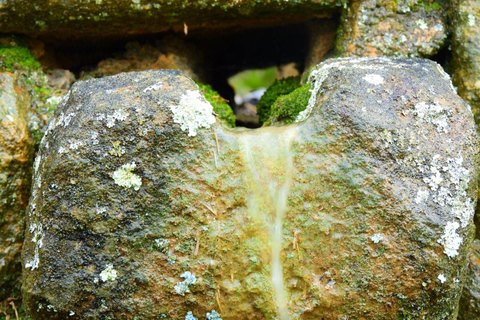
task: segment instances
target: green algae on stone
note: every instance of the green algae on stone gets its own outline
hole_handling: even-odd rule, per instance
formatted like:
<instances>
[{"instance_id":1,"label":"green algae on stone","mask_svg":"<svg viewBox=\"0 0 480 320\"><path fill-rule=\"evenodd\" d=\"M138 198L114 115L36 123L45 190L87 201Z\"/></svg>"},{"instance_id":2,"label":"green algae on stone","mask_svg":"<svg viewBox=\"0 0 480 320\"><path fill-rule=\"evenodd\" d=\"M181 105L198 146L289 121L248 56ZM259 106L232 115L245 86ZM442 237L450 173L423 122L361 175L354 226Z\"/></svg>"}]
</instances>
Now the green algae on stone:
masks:
<instances>
[{"instance_id":1,"label":"green algae on stone","mask_svg":"<svg viewBox=\"0 0 480 320\"><path fill-rule=\"evenodd\" d=\"M29 70L41 70L41 65L37 60L31 53L28 48L20 46L0 46L0 70L13 72L18 69Z\"/></svg>"},{"instance_id":2,"label":"green algae on stone","mask_svg":"<svg viewBox=\"0 0 480 320\"><path fill-rule=\"evenodd\" d=\"M262 96L256 107L260 122L263 123L267 121L271 115L272 111L272 106L275 102L280 96L289 94L296 89L300 87L300 77L298 76L296 77L291 77L283 79L277 79L265 92Z\"/></svg>"},{"instance_id":3,"label":"green algae on stone","mask_svg":"<svg viewBox=\"0 0 480 320\"><path fill-rule=\"evenodd\" d=\"M289 94L283 95L277 98L271 107L271 112L268 121L265 123L268 124L278 123L287 124L295 122L299 114L306 109L311 96L311 92L312 86L308 83L301 87L296 89Z\"/></svg>"},{"instance_id":4,"label":"green algae on stone","mask_svg":"<svg viewBox=\"0 0 480 320\"><path fill-rule=\"evenodd\" d=\"M478 144L472 117L465 102L456 95L448 78L434 62L417 59L332 59L312 71L309 82L313 88L303 121L253 130L226 127L204 115L203 101L194 82L178 71L153 71L123 74L76 83L64 103L60 105L42 144L33 186L24 254L23 299L32 319L65 319L71 314L80 319L122 318L157 319L161 313L173 319L217 317L233 320L246 313L251 320L280 318L301 319L396 319L402 316L434 320L455 318L461 286L473 232L472 216L476 193ZM137 190L116 184L112 173L132 162L141 184ZM189 114L185 106L201 108L201 117L176 117L177 113ZM108 152L117 140L126 149L121 158ZM183 105L185 95L202 101Z\"/></svg>"},{"instance_id":5,"label":"green algae on stone","mask_svg":"<svg viewBox=\"0 0 480 320\"><path fill-rule=\"evenodd\" d=\"M217 92L209 85L196 82L200 90L203 94L206 100L212 104L214 111L226 126L231 127L235 127L235 116L232 109L227 103L225 99L221 97L219 93Z\"/></svg>"}]
</instances>

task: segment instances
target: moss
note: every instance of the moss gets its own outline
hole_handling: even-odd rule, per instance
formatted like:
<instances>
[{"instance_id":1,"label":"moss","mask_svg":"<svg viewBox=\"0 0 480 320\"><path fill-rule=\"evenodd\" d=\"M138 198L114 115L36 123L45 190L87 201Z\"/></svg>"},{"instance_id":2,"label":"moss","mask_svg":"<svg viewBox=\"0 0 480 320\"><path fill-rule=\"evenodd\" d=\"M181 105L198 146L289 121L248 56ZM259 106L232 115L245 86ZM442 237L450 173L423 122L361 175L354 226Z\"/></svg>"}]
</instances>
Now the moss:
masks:
<instances>
[{"instance_id":1,"label":"moss","mask_svg":"<svg viewBox=\"0 0 480 320\"><path fill-rule=\"evenodd\" d=\"M209 85L204 84L196 82L204 96L206 100L212 104L214 111L226 126L231 127L235 127L235 116L231 108L225 99L221 97L219 93L217 92Z\"/></svg>"},{"instance_id":2,"label":"moss","mask_svg":"<svg viewBox=\"0 0 480 320\"><path fill-rule=\"evenodd\" d=\"M296 77L291 77L283 79L277 80L269 87L263 95L259 102L257 106L257 112L259 116L259 121L263 124L270 118L272 106L275 102L280 96L289 94L296 89L300 87L300 77L298 76Z\"/></svg>"},{"instance_id":3,"label":"moss","mask_svg":"<svg viewBox=\"0 0 480 320\"><path fill-rule=\"evenodd\" d=\"M272 123L278 122L287 124L289 123L293 123L297 117L299 113L305 110L311 95L311 91L312 87L311 84L306 84L306 85L295 90L289 94L280 96L273 104L271 108L271 113L270 117L267 122Z\"/></svg>"},{"instance_id":4,"label":"moss","mask_svg":"<svg viewBox=\"0 0 480 320\"><path fill-rule=\"evenodd\" d=\"M422 0L418 2L418 4L419 6L424 8L426 12L428 12L437 11L442 9L442 5L434 1L433 2L428 0L424 1Z\"/></svg>"},{"instance_id":5,"label":"moss","mask_svg":"<svg viewBox=\"0 0 480 320\"><path fill-rule=\"evenodd\" d=\"M27 48L18 46L0 46L0 69L8 71L14 71L17 69L38 70L42 69L40 64Z\"/></svg>"}]
</instances>

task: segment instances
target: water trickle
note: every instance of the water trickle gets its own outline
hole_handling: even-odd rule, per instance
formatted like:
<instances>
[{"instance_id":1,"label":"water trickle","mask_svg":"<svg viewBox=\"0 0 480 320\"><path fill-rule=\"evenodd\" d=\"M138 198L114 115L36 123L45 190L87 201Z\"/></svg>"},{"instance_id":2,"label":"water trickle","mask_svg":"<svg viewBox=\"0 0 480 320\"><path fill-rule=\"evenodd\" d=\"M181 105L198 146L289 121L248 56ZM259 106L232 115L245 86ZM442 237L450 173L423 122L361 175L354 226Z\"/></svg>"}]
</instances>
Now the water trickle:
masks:
<instances>
[{"instance_id":1,"label":"water trickle","mask_svg":"<svg viewBox=\"0 0 480 320\"><path fill-rule=\"evenodd\" d=\"M260 229L269 230L268 244L271 248L271 274L272 286L279 319L284 320L290 319L284 282L282 261L281 257L283 233L283 222L288 210L287 201L292 178L293 164L293 158L290 148L291 142L297 130L295 125L290 126L262 128L243 132L239 137L240 148L246 165L246 182L249 192L247 201L250 218L258 224L263 225Z\"/></svg>"}]
</instances>

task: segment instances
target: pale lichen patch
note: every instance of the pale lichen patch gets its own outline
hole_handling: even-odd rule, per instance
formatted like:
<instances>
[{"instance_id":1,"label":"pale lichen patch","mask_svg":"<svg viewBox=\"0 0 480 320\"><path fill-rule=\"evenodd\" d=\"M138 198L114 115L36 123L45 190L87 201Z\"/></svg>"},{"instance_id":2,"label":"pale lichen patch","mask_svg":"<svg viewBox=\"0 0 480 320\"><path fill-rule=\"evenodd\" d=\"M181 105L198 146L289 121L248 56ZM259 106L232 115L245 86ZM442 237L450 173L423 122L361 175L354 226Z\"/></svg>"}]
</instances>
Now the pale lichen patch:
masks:
<instances>
[{"instance_id":1,"label":"pale lichen patch","mask_svg":"<svg viewBox=\"0 0 480 320\"><path fill-rule=\"evenodd\" d=\"M178 123L183 131L188 131L188 136L196 136L198 128L208 128L215 122L215 118L213 114L213 108L211 104L205 100L198 90L187 90L187 92L182 96L178 105L168 105L173 114L173 119L175 123Z\"/></svg>"},{"instance_id":2,"label":"pale lichen patch","mask_svg":"<svg viewBox=\"0 0 480 320\"><path fill-rule=\"evenodd\" d=\"M419 204L424 202L428 199L429 195L430 194L428 190L420 189L417 192L417 194L414 201L415 201L416 204Z\"/></svg>"},{"instance_id":3,"label":"pale lichen patch","mask_svg":"<svg viewBox=\"0 0 480 320\"><path fill-rule=\"evenodd\" d=\"M446 224L443 235L442 234L441 238L437 241L444 246L444 252L448 257L452 258L458 255L458 251L464 239L456 233L457 229L460 227L459 223L455 221L450 223L450 221Z\"/></svg>"},{"instance_id":4,"label":"pale lichen patch","mask_svg":"<svg viewBox=\"0 0 480 320\"><path fill-rule=\"evenodd\" d=\"M375 85L379 85L384 83L384 79L381 75L375 74L368 74L364 76L363 79L368 82Z\"/></svg>"},{"instance_id":5,"label":"pale lichen patch","mask_svg":"<svg viewBox=\"0 0 480 320\"><path fill-rule=\"evenodd\" d=\"M181 282L178 282L174 287L175 292L180 295L184 296L186 292L187 293L191 293L190 292L189 286L195 284L196 282L196 276L189 271L186 271L179 276L185 279L185 280Z\"/></svg>"},{"instance_id":6,"label":"pale lichen patch","mask_svg":"<svg viewBox=\"0 0 480 320\"><path fill-rule=\"evenodd\" d=\"M188 311L186 317L185 315L185 320L197 320L199 319L195 317L191 311Z\"/></svg>"},{"instance_id":7,"label":"pale lichen patch","mask_svg":"<svg viewBox=\"0 0 480 320\"><path fill-rule=\"evenodd\" d=\"M370 236L371 241L372 241L376 244L377 244L384 240L384 239L383 235L376 233L378 234L374 234L371 238Z\"/></svg>"},{"instance_id":8,"label":"pale lichen patch","mask_svg":"<svg viewBox=\"0 0 480 320\"><path fill-rule=\"evenodd\" d=\"M161 82L159 82L149 86L142 91L145 93L146 93L150 91L156 91L162 88L163 87L163 83Z\"/></svg>"},{"instance_id":9,"label":"pale lichen patch","mask_svg":"<svg viewBox=\"0 0 480 320\"><path fill-rule=\"evenodd\" d=\"M422 102L415 104L413 113L420 121L433 124L437 129L438 133L447 133L450 131L449 122L449 117L452 112L452 110L441 106L438 102L429 103L425 102Z\"/></svg>"},{"instance_id":10,"label":"pale lichen patch","mask_svg":"<svg viewBox=\"0 0 480 320\"><path fill-rule=\"evenodd\" d=\"M120 168L115 171L112 176L116 184L122 186L126 188L133 188L136 192L141 188L142 182L140 177L132 172L136 167L135 161L124 165Z\"/></svg>"},{"instance_id":11,"label":"pale lichen patch","mask_svg":"<svg viewBox=\"0 0 480 320\"><path fill-rule=\"evenodd\" d=\"M446 282L447 279L446 278L444 274L439 274L437 278L438 278L438 279L442 284Z\"/></svg>"},{"instance_id":12,"label":"pale lichen patch","mask_svg":"<svg viewBox=\"0 0 480 320\"><path fill-rule=\"evenodd\" d=\"M126 119L129 115L129 113L124 110L120 109L118 109L111 115L107 115L106 118L106 125L108 128L112 128L115 124L116 120L121 121L125 121Z\"/></svg>"},{"instance_id":13,"label":"pale lichen patch","mask_svg":"<svg viewBox=\"0 0 480 320\"><path fill-rule=\"evenodd\" d=\"M104 282L108 281L112 281L116 279L118 274L116 270L112 267L114 266L110 264L108 264L104 270L100 273L100 279Z\"/></svg>"}]
</instances>

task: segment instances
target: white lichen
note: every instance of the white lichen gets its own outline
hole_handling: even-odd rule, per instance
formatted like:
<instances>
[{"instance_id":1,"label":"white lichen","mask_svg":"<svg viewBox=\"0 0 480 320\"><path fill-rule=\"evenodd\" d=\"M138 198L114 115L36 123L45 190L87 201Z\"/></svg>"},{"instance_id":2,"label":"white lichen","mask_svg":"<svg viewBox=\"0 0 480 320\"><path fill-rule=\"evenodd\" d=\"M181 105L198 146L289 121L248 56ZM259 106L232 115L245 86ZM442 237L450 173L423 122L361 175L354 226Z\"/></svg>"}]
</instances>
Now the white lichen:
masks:
<instances>
[{"instance_id":1,"label":"white lichen","mask_svg":"<svg viewBox=\"0 0 480 320\"><path fill-rule=\"evenodd\" d=\"M115 122L116 120L121 121L125 121L126 119L129 115L129 113L124 110L120 109L118 109L111 115L107 115L106 118L106 125L108 128L112 128L115 124ZM99 118L98 116L97 119Z\"/></svg>"},{"instance_id":2,"label":"white lichen","mask_svg":"<svg viewBox=\"0 0 480 320\"><path fill-rule=\"evenodd\" d=\"M191 311L188 311L186 316L185 319L186 320L197 320L199 319L195 317Z\"/></svg>"},{"instance_id":3,"label":"white lichen","mask_svg":"<svg viewBox=\"0 0 480 320\"><path fill-rule=\"evenodd\" d=\"M222 319L219 313L214 310L210 311L212 312L207 312L206 316L206 320L222 320Z\"/></svg>"},{"instance_id":4,"label":"white lichen","mask_svg":"<svg viewBox=\"0 0 480 320\"><path fill-rule=\"evenodd\" d=\"M467 18L468 20L468 25L472 27L474 27L476 22L476 17L472 14L468 14Z\"/></svg>"},{"instance_id":5,"label":"white lichen","mask_svg":"<svg viewBox=\"0 0 480 320\"><path fill-rule=\"evenodd\" d=\"M446 278L444 274L439 274L437 278L438 278L438 279L442 284L446 282L447 279Z\"/></svg>"},{"instance_id":6,"label":"white lichen","mask_svg":"<svg viewBox=\"0 0 480 320\"><path fill-rule=\"evenodd\" d=\"M363 79L368 82L375 85L379 85L384 83L384 79L381 75L375 74L368 74L364 76Z\"/></svg>"},{"instance_id":7,"label":"white lichen","mask_svg":"<svg viewBox=\"0 0 480 320\"><path fill-rule=\"evenodd\" d=\"M378 234L375 234L371 237L369 238L376 244L380 243L384 239L383 235L376 233Z\"/></svg>"},{"instance_id":8,"label":"white lichen","mask_svg":"<svg viewBox=\"0 0 480 320\"><path fill-rule=\"evenodd\" d=\"M135 161L124 165L120 168L115 171L112 176L116 184L122 186L126 188L132 188L136 191L138 191L142 185L142 181L140 177L132 172L136 167Z\"/></svg>"},{"instance_id":9,"label":"white lichen","mask_svg":"<svg viewBox=\"0 0 480 320\"><path fill-rule=\"evenodd\" d=\"M114 281L117 277L118 273L117 272L113 267L113 265L109 264L108 264L104 270L100 273L100 278L103 282L110 281Z\"/></svg>"},{"instance_id":10,"label":"white lichen","mask_svg":"<svg viewBox=\"0 0 480 320\"><path fill-rule=\"evenodd\" d=\"M439 133L447 133L450 131L449 124L449 117L453 111L449 108L442 107L439 103L435 102L432 103L422 102L419 103L415 104L413 114L422 122L430 123L434 125Z\"/></svg>"},{"instance_id":11,"label":"white lichen","mask_svg":"<svg viewBox=\"0 0 480 320\"><path fill-rule=\"evenodd\" d=\"M428 199L430 192L428 190L420 189L417 192L416 198L414 200L416 204L419 204L424 202Z\"/></svg>"},{"instance_id":12,"label":"white lichen","mask_svg":"<svg viewBox=\"0 0 480 320\"><path fill-rule=\"evenodd\" d=\"M446 224L443 235L442 234L441 238L437 241L444 246L444 252L448 257L452 258L458 255L458 251L464 239L456 233L457 229L461 226L457 221L451 222L450 221Z\"/></svg>"},{"instance_id":13,"label":"white lichen","mask_svg":"<svg viewBox=\"0 0 480 320\"><path fill-rule=\"evenodd\" d=\"M174 122L180 124L181 129L184 131L188 131L188 136L196 136L198 128L209 128L216 121L213 112L213 108L211 104L205 100L205 99L198 90L187 90L187 92L182 96L178 105L168 105L169 109L172 111Z\"/></svg>"},{"instance_id":14,"label":"white lichen","mask_svg":"<svg viewBox=\"0 0 480 320\"><path fill-rule=\"evenodd\" d=\"M149 86L142 91L145 93L146 93L150 91L156 91L162 88L163 86L162 82L157 82L159 83L154 84L150 86Z\"/></svg>"},{"instance_id":15,"label":"white lichen","mask_svg":"<svg viewBox=\"0 0 480 320\"><path fill-rule=\"evenodd\" d=\"M43 244L44 233L43 232L43 225L32 222L29 227L29 232L33 234L31 241L32 242L34 243L34 258L27 262L26 261L25 268L29 268L32 270L34 270L38 268L40 260L39 257L39 251Z\"/></svg>"},{"instance_id":16,"label":"white lichen","mask_svg":"<svg viewBox=\"0 0 480 320\"><path fill-rule=\"evenodd\" d=\"M179 276L185 279L184 281L180 282L179 282L174 286L174 290L175 290L177 294L184 296L186 292L187 293L191 293L190 292L189 286L195 284L196 282L196 277L189 271L187 271L182 274Z\"/></svg>"}]
</instances>

